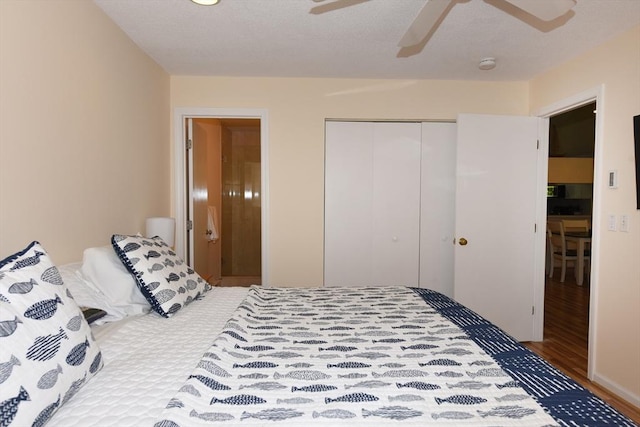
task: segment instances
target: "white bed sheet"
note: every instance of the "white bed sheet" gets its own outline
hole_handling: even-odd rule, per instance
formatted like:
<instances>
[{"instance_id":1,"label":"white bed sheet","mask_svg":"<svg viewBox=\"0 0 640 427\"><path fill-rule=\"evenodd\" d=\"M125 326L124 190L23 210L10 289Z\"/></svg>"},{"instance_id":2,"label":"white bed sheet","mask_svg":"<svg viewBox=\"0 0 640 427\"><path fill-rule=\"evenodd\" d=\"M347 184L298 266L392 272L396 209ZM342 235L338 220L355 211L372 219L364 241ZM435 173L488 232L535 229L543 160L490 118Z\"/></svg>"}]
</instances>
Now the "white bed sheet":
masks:
<instances>
[{"instance_id":1,"label":"white bed sheet","mask_svg":"<svg viewBox=\"0 0 640 427\"><path fill-rule=\"evenodd\" d=\"M104 361L104 368L82 388L70 401L57 411L47 425L69 427L92 426L125 427L152 426L164 408L192 371L202 356L209 348L230 316L246 296L249 288L213 288L202 301L196 301L167 320L154 313L132 317L118 322L94 327L94 334L102 350Z\"/></svg>"}]
</instances>

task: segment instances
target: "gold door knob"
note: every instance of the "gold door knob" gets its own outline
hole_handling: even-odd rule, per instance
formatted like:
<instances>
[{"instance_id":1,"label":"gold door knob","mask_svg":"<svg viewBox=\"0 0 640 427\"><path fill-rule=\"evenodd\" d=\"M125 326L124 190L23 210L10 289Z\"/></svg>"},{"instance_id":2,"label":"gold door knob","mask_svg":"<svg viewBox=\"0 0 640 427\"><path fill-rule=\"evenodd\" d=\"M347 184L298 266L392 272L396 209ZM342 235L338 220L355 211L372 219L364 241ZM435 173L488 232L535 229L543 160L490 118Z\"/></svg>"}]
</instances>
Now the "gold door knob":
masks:
<instances>
[{"instance_id":1,"label":"gold door knob","mask_svg":"<svg viewBox=\"0 0 640 427\"><path fill-rule=\"evenodd\" d=\"M467 245L468 241L464 238L460 238L459 240L459 244L462 246L463 246Z\"/></svg>"}]
</instances>

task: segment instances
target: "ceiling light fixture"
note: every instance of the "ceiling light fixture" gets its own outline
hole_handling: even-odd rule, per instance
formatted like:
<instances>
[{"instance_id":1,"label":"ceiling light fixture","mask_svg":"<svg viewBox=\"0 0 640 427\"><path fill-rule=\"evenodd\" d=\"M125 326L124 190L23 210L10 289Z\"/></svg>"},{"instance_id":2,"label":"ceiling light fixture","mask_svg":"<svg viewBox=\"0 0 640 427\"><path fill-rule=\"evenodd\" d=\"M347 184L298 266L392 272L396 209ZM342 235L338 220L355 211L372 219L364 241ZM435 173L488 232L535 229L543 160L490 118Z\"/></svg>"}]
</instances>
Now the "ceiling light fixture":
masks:
<instances>
[{"instance_id":1,"label":"ceiling light fixture","mask_svg":"<svg viewBox=\"0 0 640 427\"><path fill-rule=\"evenodd\" d=\"M490 70L494 69L496 65L496 61L495 58L491 57L487 57L480 60L478 67L481 70Z\"/></svg>"},{"instance_id":2,"label":"ceiling light fixture","mask_svg":"<svg viewBox=\"0 0 640 427\"><path fill-rule=\"evenodd\" d=\"M220 1L218 0L191 0L192 2L197 4L200 5L209 6L217 4Z\"/></svg>"}]
</instances>

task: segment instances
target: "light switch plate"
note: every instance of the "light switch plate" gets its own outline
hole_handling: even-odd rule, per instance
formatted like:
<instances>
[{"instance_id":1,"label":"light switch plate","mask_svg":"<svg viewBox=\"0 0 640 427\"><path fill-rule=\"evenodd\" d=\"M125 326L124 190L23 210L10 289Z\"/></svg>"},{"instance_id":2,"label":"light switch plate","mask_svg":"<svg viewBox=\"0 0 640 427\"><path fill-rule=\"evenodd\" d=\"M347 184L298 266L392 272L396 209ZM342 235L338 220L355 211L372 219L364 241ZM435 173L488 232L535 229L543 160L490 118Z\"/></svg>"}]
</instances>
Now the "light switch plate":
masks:
<instances>
[{"instance_id":1,"label":"light switch plate","mask_svg":"<svg viewBox=\"0 0 640 427\"><path fill-rule=\"evenodd\" d=\"M623 232L628 232L629 230L629 219L628 215L621 215L620 218L620 231Z\"/></svg>"},{"instance_id":2,"label":"light switch plate","mask_svg":"<svg viewBox=\"0 0 640 427\"><path fill-rule=\"evenodd\" d=\"M616 231L616 215L610 214L608 217L608 230L611 231Z\"/></svg>"}]
</instances>

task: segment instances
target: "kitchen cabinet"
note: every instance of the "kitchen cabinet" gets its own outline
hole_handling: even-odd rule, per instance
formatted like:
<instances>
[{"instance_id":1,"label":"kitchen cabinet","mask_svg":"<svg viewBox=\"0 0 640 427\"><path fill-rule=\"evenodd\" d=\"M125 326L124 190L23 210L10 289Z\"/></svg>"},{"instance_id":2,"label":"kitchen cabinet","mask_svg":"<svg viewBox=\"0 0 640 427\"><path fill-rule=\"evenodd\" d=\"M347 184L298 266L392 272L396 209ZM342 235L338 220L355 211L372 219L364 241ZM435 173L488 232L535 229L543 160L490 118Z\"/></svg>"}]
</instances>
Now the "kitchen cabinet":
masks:
<instances>
[{"instance_id":1,"label":"kitchen cabinet","mask_svg":"<svg viewBox=\"0 0 640 427\"><path fill-rule=\"evenodd\" d=\"M593 183L593 157L549 157L548 162L548 182L553 184Z\"/></svg>"}]
</instances>

